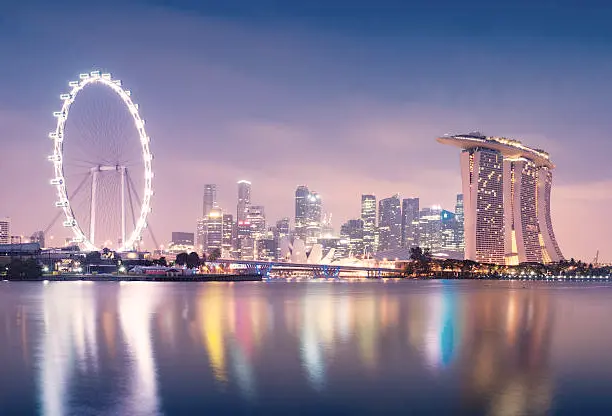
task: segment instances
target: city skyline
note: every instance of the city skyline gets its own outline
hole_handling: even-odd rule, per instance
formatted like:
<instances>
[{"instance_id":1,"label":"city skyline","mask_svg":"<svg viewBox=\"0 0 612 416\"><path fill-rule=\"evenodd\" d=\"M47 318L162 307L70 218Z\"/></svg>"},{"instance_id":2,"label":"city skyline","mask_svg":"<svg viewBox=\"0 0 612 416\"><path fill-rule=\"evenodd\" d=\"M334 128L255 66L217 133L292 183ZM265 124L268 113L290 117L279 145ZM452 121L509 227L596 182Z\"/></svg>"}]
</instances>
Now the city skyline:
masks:
<instances>
[{"instance_id":1,"label":"city skyline","mask_svg":"<svg viewBox=\"0 0 612 416\"><path fill-rule=\"evenodd\" d=\"M28 236L46 226L55 214L53 190L47 186L51 171L44 158L51 153L46 136L53 124L50 113L57 109L57 95L65 90L65 83L81 71L106 68L126 80L137 96L152 139L156 180L150 223L159 239L176 229L192 229L191 220L201 212L201 192L179 191L178 183L200 190L200 177L227 189L240 177L262 185L257 196L271 218L279 218L291 212L293 200L287 196L299 183L306 183L321 194L337 225L359 216L357 201L362 193L418 195L424 207L436 204L451 208L460 183L455 151L439 149L430 139L445 133L482 130L518 139L554 153L557 166L551 204L556 237L564 255L590 261L599 248L602 261L612 260L605 246L612 221L598 214L612 201L612 172L606 161L612 124L608 119L610 88L605 82L612 59L603 41L612 38L612 32L605 24L606 14L564 7L536 10L531 21L513 9L478 11L483 26L473 31L462 26L460 16L477 8L471 1L439 18L446 24L429 27L413 24L437 14L428 8L393 9L370 16L362 11L339 19L332 9L323 14L332 19L308 19L304 10L292 13L283 8L277 17L259 17L269 23L264 29L253 19L241 19L225 10L208 13L205 6L190 6L200 11L188 17L183 7L154 8L144 2L123 6L119 15L94 4L88 14L77 11L73 2L52 6L39 2L38 7L9 6L11 19L3 22L0 48L13 62L0 79L0 87L7 93L0 103L0 139L9 158L2 163L3 172L21 172L9 183L10 197L0 201L0 216L11 216L13 233ZM97 46L85 41L78 33L105 37L109 42ZM562 26L569 42L555 43ZM229 208L230 196L219 196L220 203ZM574 24L580 16L593 24ZM181 197L181 207L166 202ZM360 65L364 62L378 62L376 66ZM598 219L578 222L576 218Z\"/></svg>"}]
</instances>

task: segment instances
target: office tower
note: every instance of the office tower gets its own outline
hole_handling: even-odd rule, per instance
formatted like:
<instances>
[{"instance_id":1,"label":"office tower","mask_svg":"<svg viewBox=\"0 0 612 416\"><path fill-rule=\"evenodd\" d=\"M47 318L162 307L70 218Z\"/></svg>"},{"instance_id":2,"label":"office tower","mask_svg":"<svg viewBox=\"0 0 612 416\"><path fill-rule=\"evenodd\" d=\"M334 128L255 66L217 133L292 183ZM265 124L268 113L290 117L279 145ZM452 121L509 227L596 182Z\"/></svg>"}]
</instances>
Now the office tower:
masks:
<instances>
[{"instance_id":1,"label":"office tower","mask_svg":"<svg viewBox=\"0 0 612 416\"><path fill-rule=\"evenodd\" d=\"M252 238L243 238L238 240L240 255L241 260L255 260L256 254L256 241Z\"/></svg>"},{"instance_id":2,"label":"office tower","mask_svg":"<svg viewBox=\"0 0 612 416\"><path fill-rule=\"evenodd\" d=\"M276 254L276 261L283 258L281 251L282 251L282 245L281 241L289 241L290 233L290 221L288 216L277 221L275 226L273 229L274 240L276 241L276 245L277 249Z\"/></svg>"},{"instance_id":3,"label":"office tower","mask_svg":"<svg viewBox=\"0 0 612 416\"><path fill-rule=\"evenodd\" d=\"M0 244L10 244L10 225L11 221L10 218L6 217L4 218L0 218Z\"/></svg>"},{"instance_id":4,"label":"office tower","mask_svg":"<svg viewBox=\"0 0 612 416\"><path fill-rule=\"evenodd\" d=\"M363 222L363 241L364 249L367 254L371 254L376 252L378 239L377 240L376 217L376 197L373 195L361 195L361 219Z\"/></svg>"},{"instance_id":5,"label":"office tower","mask_svg":"<svg viewBox=\"0 0 612 416\"><path fill-rule=\"evenodd\" d=\"M395 249L400 247L401 239L401 221L402 221L399 195L394 195L394 196L380 200L379 202L378 223L378 230L379 238L378 251L383 251Z\"/></svg>"},{"instance_id":6,"label":"office tower","mask_svg":"<svg viewBox=\"0 0 612 416\"><path fill-rule=\"evenodd\" d=\"M334 231L332 221L332 214L330 213L331 214L324 215L321 221L321 238L329 238L333 236L334 235Z\"/></svg>"},{"instance_id":7,"label":"office tower","mask_svg":"<svg viewBox=\"0 0 612 416\"><path fill-rule=\"evenodd\" d=\"M307 186L303 185L298 186L295 192L295 236L299 238L304 241L306 240L306 226L308 219L308 200L310 196L310 192Z\"/></svg>"},{"instance_id":8,"label":"office tower","mask_svg":"<svg viewBox=\"0 0 612 416\"><path fill-rule=\"evenodd\" d=\"M207 217L203 217L198 219L197 221L195 237L195 248L200 252L205 251L206 242L206 238L207 224L206 226Z\"/></svg>"},{"instance_id":9,"label":"office tower","mask_svg":"<svg viewBox=\"0 0 612 416\"><path fill-rule=\"evenodd\" d=\"M213 208L217 206L217 186L214 184L207 184L204 186L203 207L203 218L207 217L210 212Z\"/></svg>"},{"instance_id":10,"label":"office tower","mask_svg":"<svg viewBox=\"0 0 612 416\"><path fill-rule=\"evenodd\" d=\"M418 237L419 233L419 213L420 209L419 207L420 203L419 198L407 198L402 200L402 246L406 248L416 247L419 246L419 241Z\"/></svg>"},{"instance_id":11,"label":"office tower","mask_svg":"<svg viewBox=\"0 0 612 416\"><path fill-rule=\"evenodd\" d=\"M363 234L363 221L360 219L352 219L343 224L340 233L341 240L346 240L347 250L346 256L355 257L363 257L364 253Z\"/></svg>"},{"instance_id":12,"label":"office tower","mask_svg":"<svg viewBox=\"0 0 612 416\"><path fill-rule=\"evenodd\" d=\"M250 226L250 238L257 240L262 238L267 231L264 206L258 205L250 205L247 211L247 220Z\"/></svg>"},{"instance_id":13,"label":"office tower","mask_svg":"<svg viewBox=\"0 0 612 416\"><path fill-rule=\"evenodd\" d=\"M41 248L47 247L45 245L45 235L44 231L37 231L32 234L30 238L30 242L34 243L38 243Z\"/></svg>"},{"instance_id":14,"label":"office tower","mask_svg":"<svg viewBox=\"0 0 612 416\"><path fill-rule=\"evenodd\" d=\"M210 254L213 250L218 249L222 251L223 247L223 214L221 209L217 207L213 207L206 218L206 241L205 250L207 254Z\"/></svg>"},{"instance_id":15,"label":"office tower","mask_svg":"<svg viewBox=\"0 0 612 416\"><path fill-rule=\"evenodd\" d=\"M456 214L452 212L445 210L441 210L440 213L440 239L439 237L440 244L439 248L443 251L448 252L457 252L458 250L457 243L458 223L456 219Z\"/></svg>"},{"instance_id":16,"label":"office tower","mask_svg":"<svg viewBox=\"0 0 612 416\"><path fill-rule=\"evenodd\" d=\"M419 245L423 250L427 249L432 252L436 252L440 250L442 246L442 234L441 236L442 227L441 218L442 210L440 206L434 206L432 207L427 207L420 210L419 217Z\"/></svg>"},{"instance_id":17,"label":"office tower","mask_svg":"<svg viewBox=\"0 0 612 416\"><path fill-rule=\"evenodd\" d=\"M516 264L524 262L557 262L563 259L554 235L550 213L550 199L553 165L547 153L541 150L530 148L515 140L499 137L487 137L477 132L466 135L446 136L437 139L440 143L453 145L461 148L461 169L463 189L465 259L498 264Z\"/></svg>"},{"instance_id":18,"label":"office tower","mask_svg":"<svg viewBox=\"0 0 612 416\"><path fill-rule=\"evenodd\" d=\"M309 247L316 243L321 236L321 222L322 218L321 197L317 192L310 192L307 201L307 208L305 230L306 237L305 241L307 246Z\"/></svg>"},{"instance_id":19,"label":"office tower","mask_svg":"<svg viewBox=\"0 0 612 416\"><path fill-rule=\"evenodd\" d=\"M251 182L244 180L240 180L242 181L238 181L238 193L237 214L236 221L245 221L247 218L248 208L250 204L251 198Z\"/></svg>"},{"instance_id":20,"label":"office tower","mask_svg":"<svg viewBox=\"0 0 612 416\"><path fill-rule=\"evenodd\" d=\"M223 257L229 257L229 253L231 252L234 245L233 238L233 214L223 214L222 221L223 222L222 227L222 249Z\"/></svg>"},{"instance_id":21,"label":"office tower","mask_svg":"<svg viewBox=\"0 0 612 416\"><path fill-rule=\"evenodd\" d=\"M248 181L242 180L238 182L238 197L236 223L236 247L239 251L241 245L239 241L237 241L245 238L251 238L251 225L247 217L248 215L248 209L250 205L251 191L251 183Z\"/></svg>"},{"instance_id":22,"label":"office tower","mask_svg":"<svg viewBox=\"0 0 612 416\"><path fill-rule=\"evenodd\" d=\"M458 194L456 200L455 210L456 234L456 248L458 252L463 252L465 247L464 232L464 215L463 194Z\"/></svg>"},{"instance_id":23,"label":"office tower","mask_svg":"<svg viewBox=\"0 0 612 416\"><path fill-rule=\"evenodd\" d=\"M184 232L172 232L172 240L171 240L173 245L185 245L189 246L190 245L194 245L194 233Z\"/></svg>"},{"instance_id":24,"label":"office tower","mask_svg":"<svg viewBox=\"0 0 612 416\"><path fill-rule=\"evenodd\" d=\"M279 220L276 223L276 233L277 231L279 237L281 238L285 236L288 236L290 232L290 221L288 217L286 217Z\"/></svg>"},{"instance_id":25,"label":"office tower","mask_svg":"<svg viewBox=\"0 0 612 416\"><path fill-rule=\"evenodd\" d=\"M257 260L264 261L273 261L277 259L278 243L274 236L272 232L266 232L260 239L256 240L256 256Z\"/></svg>"}]
</instances>

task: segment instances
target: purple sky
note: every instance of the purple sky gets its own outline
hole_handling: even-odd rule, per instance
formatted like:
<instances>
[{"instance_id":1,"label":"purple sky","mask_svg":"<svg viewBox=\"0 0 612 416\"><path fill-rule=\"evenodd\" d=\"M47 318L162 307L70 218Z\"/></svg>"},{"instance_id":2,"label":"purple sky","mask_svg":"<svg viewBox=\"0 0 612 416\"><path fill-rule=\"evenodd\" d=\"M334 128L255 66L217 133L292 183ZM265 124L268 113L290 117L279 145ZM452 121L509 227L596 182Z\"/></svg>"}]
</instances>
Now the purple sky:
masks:
<instances>
[{"instance_id":1,"label":"purple sky","mask_svg":"<svg viewBox=\"0 0 612 416\"><path fill-rule=\"evenodd\" d=\"M366 24L365 16L334 20L334 15L288 13L257 18L220 12L143 4L103 9L61 8L48 10L43 4L30 8L16 6L0 18L0 139L2 143L4 190L0 203L0 215L13 218L13 234L27 234L45 227L54 216L54 190L48 183L53 167L44 159L53 151L46 134L55 128L52 113L60 108L59 96L79 73L95 69L111 71L132 90L151 135L155 174L153 212L149 220L160 243L168 243L171 231L193 231L200 211L204 183L217 183L220 207L235 215L237 179L253 181L252 202L265 205L269 222L294 214L293 196L296 185L305 184L322 195L324 211L332 213L336 230L346 219L358 216L361 193L372 193L382 198L398 192L403 197L420 196L423 205L439 204L451 210L460 187L458 150L435 142L436 135L479 130L487 134L513 137L550 152L557 167L553 192L553 222L564 255L591 261L599 248L601 260L612 261L609 239L612 221L606 213L612 198L612 167L609 163L611 126L610 115L612 54L609 34L576 30L566 34L550 21L540 33L526 20L522 26L475 25L475 32L446 30L427 25L403 27L388 15L389 24ZM559 24L567 23L560 11Z\"/></svg>"}]
</instances>

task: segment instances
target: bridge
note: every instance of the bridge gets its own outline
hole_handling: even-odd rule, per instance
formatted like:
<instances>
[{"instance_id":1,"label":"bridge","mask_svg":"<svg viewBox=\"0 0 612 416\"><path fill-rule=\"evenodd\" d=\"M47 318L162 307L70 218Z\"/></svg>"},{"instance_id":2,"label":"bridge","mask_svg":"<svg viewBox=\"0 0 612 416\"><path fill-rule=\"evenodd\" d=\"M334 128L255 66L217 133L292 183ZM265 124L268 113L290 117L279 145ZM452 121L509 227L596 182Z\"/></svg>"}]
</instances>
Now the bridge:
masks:
<instances>
[{"instance_id":1,"label":"bridge","mask_svg":"<svg viewBox=\"0 0 612 416\"><path fill-rule=\"evenodd\" d=\"M395 268L373 267L355 266L335 264L322 264L294 263L270 261L240 260L234 259L219 259L214 262L218 263L231 267L237 266L244 269L250 274L256 274L266 277L277 275L281 276L302 273L310 275L316 278L337 278L342 276L347 277L366 277L371 278L394 277L399 276L401 271Z\"/></svg>"}]
</instances>

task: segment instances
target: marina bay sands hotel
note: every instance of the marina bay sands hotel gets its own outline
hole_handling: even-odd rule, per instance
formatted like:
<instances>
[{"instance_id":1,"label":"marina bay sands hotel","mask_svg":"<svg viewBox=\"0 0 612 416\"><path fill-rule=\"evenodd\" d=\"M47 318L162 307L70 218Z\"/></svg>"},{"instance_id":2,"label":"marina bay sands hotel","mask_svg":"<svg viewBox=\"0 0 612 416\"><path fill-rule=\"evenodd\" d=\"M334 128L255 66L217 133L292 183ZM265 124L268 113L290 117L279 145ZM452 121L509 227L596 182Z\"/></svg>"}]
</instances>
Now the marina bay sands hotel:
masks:
<instances>
[{"instance_id":1,"label":"marina bay sands hotel","mask_svg":"<svg viewBox=\"0 0 612 416\"><path fill-rule=\"evenodd\" d=\"M479 262L512 265L525 262L547 263L561 261L563 257L553 232L550 210L550 201L553 165L548 154L542 150L530 148L515 140L505 138L484 136L479 133L472 133L464 135L443 136L436 140L441 143L461 147L461 169L464 206L465 258Z\"/></svg>"}]
</instances>

